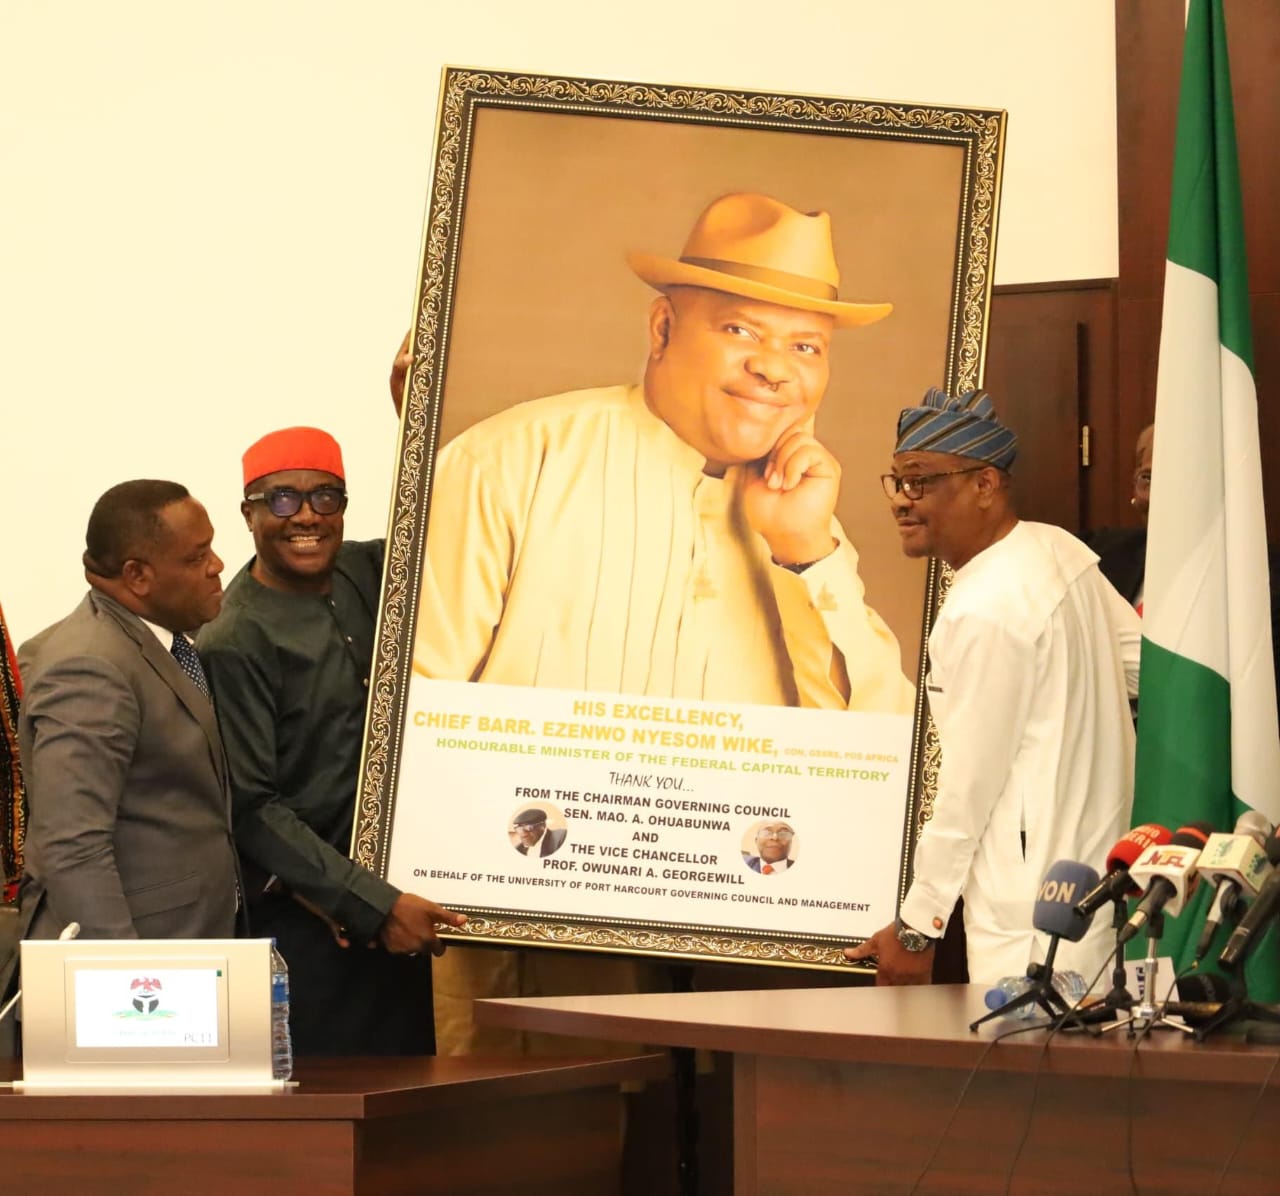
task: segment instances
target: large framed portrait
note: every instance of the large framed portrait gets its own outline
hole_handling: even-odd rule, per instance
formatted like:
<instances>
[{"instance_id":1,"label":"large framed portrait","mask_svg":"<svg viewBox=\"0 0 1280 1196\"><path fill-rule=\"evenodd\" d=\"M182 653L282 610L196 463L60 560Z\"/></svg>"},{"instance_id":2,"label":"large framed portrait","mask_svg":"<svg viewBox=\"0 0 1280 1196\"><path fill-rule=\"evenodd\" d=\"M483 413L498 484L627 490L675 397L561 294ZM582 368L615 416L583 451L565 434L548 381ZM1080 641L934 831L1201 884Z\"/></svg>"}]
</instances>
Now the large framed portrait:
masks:
<instances>
[{"instance_id":1,"label":"large framed portrait","mask_svg":"<svg viewBox=\"0 0 1280 1196\"><path fill-rule=\"evenodd\" d=\"M889 468L898 412L936 384L958 393L980 382L991 285L1005 113L986 110L455 69L445 70L404 406L353 855L379 875L469 914L464 939L817 968L848 969L840 950L892 920L909 880L916 830L930 812L938 760L924 693L923 648L940 585L931 565L903 557L879 476Z\"/></svg>"}]
</instances>

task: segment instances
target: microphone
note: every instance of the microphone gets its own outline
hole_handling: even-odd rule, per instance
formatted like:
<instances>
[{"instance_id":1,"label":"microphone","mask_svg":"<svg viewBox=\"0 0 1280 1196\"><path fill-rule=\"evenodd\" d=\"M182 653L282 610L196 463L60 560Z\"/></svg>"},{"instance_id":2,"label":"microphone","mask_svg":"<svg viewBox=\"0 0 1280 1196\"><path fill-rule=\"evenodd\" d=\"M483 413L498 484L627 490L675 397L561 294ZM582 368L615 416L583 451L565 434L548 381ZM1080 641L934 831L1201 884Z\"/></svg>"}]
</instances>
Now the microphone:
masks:
<instances>
[{"instance_id":1,"label":"microphone","mask_svg":"<svg viewBox=\"0 0 1280 1196\"><path fill-rule=\"evenodd\" d=\"M1232 971L1241 963L1252 947L1255 933L1270 922L1280 910L1280 836L1274 835L1267 841L1265 850L1268 861L1273 865L1273 870L1265 879L1252 906L1248 909L1231 935L1219 958L1220 966Z\"/></svg>"},{"instance_id":2,"label":"microphone","mask_svg":"<svg viewBox=\"0 0 1280 1196\"><path fill-rule=\"evenodd\" d=\"M60 941L75 939L79 934L82 926L77 922L70 922L62 931L58 937ZM0 1022L4 1019L17 1004L22 997L22 989L18 988L10 999L0 1009Z\"/></svg>"},{"instance_id":3,"label":"microphone","mask_svg":"<svg viewBox=\"0 0 1280 1196\"><path fill-rule=\"evenodd\" d=\"M1152 916L1164 911L1175 917L1182 910L1190 893L1194 891L1196 862L1213 829L1206 823L1196 822L1180 828L1167 845L1154 845L1143 852L1130 870L1130 877L1139 884L1146 883L1146 892L1137 909L1117 934L1117 944L1126 943L1138 933Z\"/></svg>"},{"instance_id":4,"label":"microphone","mask_svg":"<svg viewBox=\"0 0 1280 1196\"><path fill-rule=\"evenodd\" d=\"M1033 925L1036 930L1072 942L1079 942L1088 930L1093 918L1093 913L1082 914L1078 903L1086 892L1098 884L1098 873L1090 866L1073 860L1063 859L1055 862L1047 872L1038 892L1033 911Z\"/></svg>"},{"instance_id":5,"label":"microphone","mask_svg":"<svg viewBox=\"0 0 1280 1196\"><path fill-rule=\"evenodd\" d=\"M1263 882L1272 869L1263 847L1273 828L1260 812L1249 810L1241 816L1231 834L1214 834L1209 838L1197 864L1197 872L1205 883L1216 883L1217 888L1195 952L1196 962L1203 959L1224 919L1232 914L1243 896L1256 897Z\"/></svg>"},{"instance_id":6,"label":"microphone","mask_svg":"<svg viewBox=\"0 0 1280 1196\"><path fill-rule=\"evenodd\" d=\"M1151 846L1170 843L1172 832L1163 826L1148 823L1133 828L1114 845L1106 861L1107 875L1076 904L1076 912L1083 916L1090 915L1109 902L1128 896L1139 896L1142 890L1130 879L1129 870L1143 852Z\"/></svg>"}]
</instances>

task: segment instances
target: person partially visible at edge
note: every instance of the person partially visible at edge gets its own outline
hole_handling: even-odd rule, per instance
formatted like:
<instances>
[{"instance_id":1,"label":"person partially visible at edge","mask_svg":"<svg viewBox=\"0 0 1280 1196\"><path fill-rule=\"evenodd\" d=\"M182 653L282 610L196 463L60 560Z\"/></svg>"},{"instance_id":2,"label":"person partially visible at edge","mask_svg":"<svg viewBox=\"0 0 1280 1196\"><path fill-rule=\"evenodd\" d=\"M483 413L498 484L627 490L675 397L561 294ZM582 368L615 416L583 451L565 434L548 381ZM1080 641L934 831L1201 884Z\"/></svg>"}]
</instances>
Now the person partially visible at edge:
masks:
<instances>
[{"instance_id":1,"label":"person partially visible at edge","mask_svg":"<svg viewBox=\"0 0 1280 1196\"><path fill-rule=\"evenodd\" d=\"M790 856L795 831L786 823L771 823L760 827L755 836L755 854L744 853L744 860L749 868L764 875L771 875L787 871L793 865Z\"/></svg>"},{"instance_id":2,"label":"person partially visible at edge","mask_svg":"<svg viewBox=\"0 0 1280 1196\"><path fill-rule=\"evenodd\" d=\"M1142 527L1101 528L1083 537L1085 541L1099 556L1099 567L1102 573L1141 615L1145 604L1145 559L1147 543L1147 525L1153 476L1154 424L1149 424L1140 431L1136 444L1130 504L1141 519ZM1268 573L1270 581L1272 639L1278 690L1280 696L1280 548L1271 543L1268 547Z\"/></svg>"},{"instance_id":3,"label":"person partially visible at edge","mask_svg":"<svg viewBox=\"0 0 1280 1196\"><path fill-rule=\"evenodd\" d=\"M7 623L0 607L0 881L3 887L0 891L0 1007L6 1002L14 985L17 967L16 906L19 884L23 869L23 847L26 807L18 749L18 715L21 693L20 677ZM12 1019L2 1019L0 1023L0 1059L13 1055L15 1040Z\"/></svg>"},{"instance_id":4,"label":"person partially visible at edge","mask_svg":"<svg viewBox=\"0 0 1280 1196\"><path fill-rule=\"evenodd\" d=\"M212 683L230 765L236 842L243 860L254 933L274 937L290 969L291 1027L296 1055L374 1055L431 1053L430 953L443 951L437 925L459 926L466 919L414 893L401 892L349 858L383 558L382 541L343 543L344 515L348 500L340 446L327 432L295 426L270 433L251 445L243 457L244 499L241 508L256 553L229 584L222 612L199 636L198 646Z\"/></svg>"},{"instance_id":5,"label":"person partially visible at edge","mask_svg":"<svg viewBox=\"0 0 1280 1196\"><path fill-rule=\"evenodd\" d=\"M1060 857L1098 864L1130 824L1135 739L1128 704L1137 691L1140 619L1098 570L1096 555L1064 529L1018 520L1009 471L1016 455L1016 437L1000 421L986 392L973 391L954 399L933 388L920 405L901 412L892 470L883 480L907 556L936 557L956 571L929 636L927 695L940 740L941 760L933 816L919 832L912 883L895 922L845 953L851 960L877 959L879 984L929 983L935 945L959 896L964 897L969 976L976 983L1020 974L1047 943L1031 926L1036 892L1049 866ZM1080 944L1062 943L1056 962L1091 977L1114 946L1106 920L1098 920Z\"/></svg>"},{"instance_id":6,"label":"person partially visible at edge","mask_svg":"<svg viewBox=\"0 0 1280 1196\"><path fill-rule=\"evenodd\" d=\"M237 930L237 867L230 826L230 797L223 746L206 684L188 636L216 615L222 602L221 561L212 548L213 530L204 507L176 482L137 479L112 487L97 500L88 522L83 565L90 590L73 612L23 645L18 655L26 689L18 726L29 811L19 917L22 938L54 938L71 922L79 922L81 938L229 938Z\"/></svg>"},{"instance_id":7,"label":"person partially visible at edge","mask_svg":"<svg viewBox=\"0 0 1280 1196\"><path fill-rule=\"evenodd\" d=\"M1136 440L1130 504L1141 520L1141 527L1107 528L1099 529L1083 539L1098 554L1100 571L1141 615L1143 605L1147 524L1151 489L1154 425L1149 424L1141 430Z\"/></svg>"},{"instance_id":8,"label":"person partially visible at edge","mask_svg":"<svg viewBox=\"0 0 1280 1196\"><path fill-rule=\"evenodd\" d=\"M0 610L0 882L3 886L0 896L0 905L16 904L18 886L23 870L23 843L25 832L25 799L18 747L18 715L22 691L15 651L2 607Z\"/></svg>"},{"instance_id":9,"label":"person partially visible at edge","mask_svg":"<svg viewBox=\"0 0 1280 1196\"><path fill-rule=\"evenodd\" d=\"M414 670L428 678L681 698L910 714L915 699L894 635L865 601L856 550L834 516L842 470L815 432L815 420L829 381L832 335L885 317L892 305L842 300L829 215L805 214L762 194L732 194L716 199L698 218L679 259L632 252L628 265L659 293L647 311L649 353L643 383L574 392L521 403L473 426L443 448L436 463L414 654ZM477 950L453 954L436 973L437 1036L443 1050L510 1049L512 1040L476 1030L470 1011L474 997L633 991L638 983L630 962L549 952Z\"/></svg>"}]
</instances>

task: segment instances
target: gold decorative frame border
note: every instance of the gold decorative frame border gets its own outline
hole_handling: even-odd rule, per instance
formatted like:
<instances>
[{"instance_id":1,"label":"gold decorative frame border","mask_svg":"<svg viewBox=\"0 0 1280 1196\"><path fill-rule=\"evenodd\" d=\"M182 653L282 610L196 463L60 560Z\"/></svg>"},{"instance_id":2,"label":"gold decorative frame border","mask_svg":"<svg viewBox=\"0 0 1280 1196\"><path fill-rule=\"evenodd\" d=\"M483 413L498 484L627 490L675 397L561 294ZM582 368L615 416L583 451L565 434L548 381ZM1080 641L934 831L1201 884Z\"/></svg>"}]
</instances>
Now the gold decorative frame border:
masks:
<instances>
[{"instance_id":1,"label":"gold decorative frame border","mask_svg":"<svg viewBox=\"0 0 1280 1196\"><path fill-rule=\"evenodd\" d=\"M439 429L439 421L472 135L477 110L490 106L884 137L954 144L964 148L961 218L944 381L952 394L979 386L983 371L1006 120L1004 111L563 77L447 66L442 77L434 169L421 256L411 370L402 413L401 450L395 480L352 851L355 861L384 876L400 755L413 631ZM468 926L456 935L485 941L835 970L864 970L843 960L842 942L796 942L758 934L727 934L712 928L596 923L586 919L537 920L526 912L470 910ZM918 829L932 817L940 757L938 738L925 698L926 658L921 649L899 897L906 895ZM950 579L935 560L928 571L923 617L923 644Z\"/></svg>"}]
</instances>

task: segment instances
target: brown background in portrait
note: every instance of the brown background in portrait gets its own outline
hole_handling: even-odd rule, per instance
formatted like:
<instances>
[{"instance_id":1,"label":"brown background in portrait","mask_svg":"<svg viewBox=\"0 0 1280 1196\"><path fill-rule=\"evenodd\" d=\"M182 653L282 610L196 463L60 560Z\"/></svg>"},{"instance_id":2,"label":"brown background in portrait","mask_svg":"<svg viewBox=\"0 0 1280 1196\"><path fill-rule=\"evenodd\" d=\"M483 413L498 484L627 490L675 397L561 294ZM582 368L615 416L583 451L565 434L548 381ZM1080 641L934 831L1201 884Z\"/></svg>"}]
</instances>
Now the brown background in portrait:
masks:
<instances>
[{"instance_id":1,"label":"brown background in portrait","mask_svg":"<svg viewBox=\"0 0 1280 1196\"><path fill-rule=\"evenodd\" d=\"M484 417L522 401L567 390L641 381L646 354L646 311L655 293L625 265L625 252L638 249L677 258L694 220L710 201L731 191L763 191L802 211L830 211L844 300L895 303L893 315L875 325L834 334L831 383L817 418L817 432L844 467L838 516L860 554L868 599L898 636L908 677L916 677L925 582L925 563L903 559L877 475L889 468L898 409L916 402L929 385L942 385L956 265L964 155L960 147L881 138L485 108L477 114L468 176L441 416L441 444Z\"/></svg>"}]
</instances>

